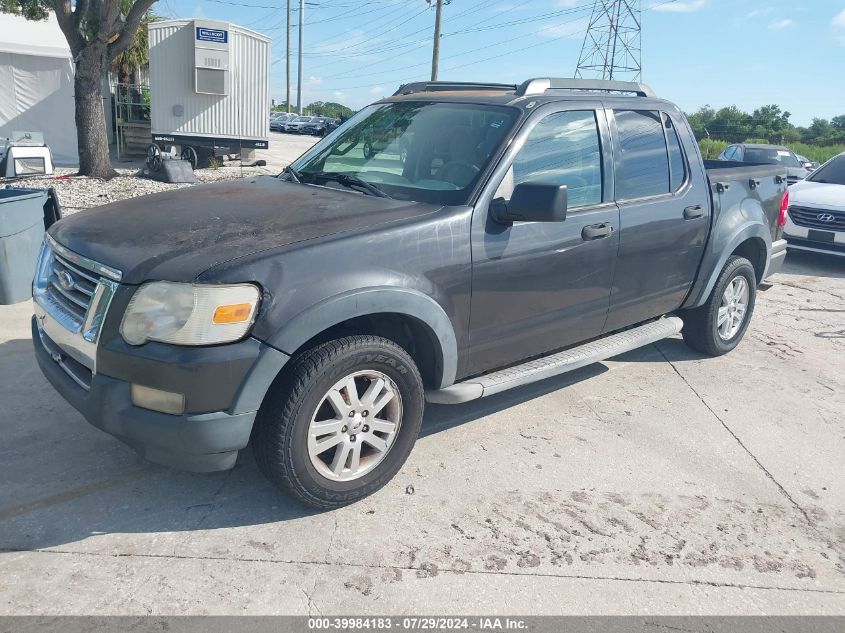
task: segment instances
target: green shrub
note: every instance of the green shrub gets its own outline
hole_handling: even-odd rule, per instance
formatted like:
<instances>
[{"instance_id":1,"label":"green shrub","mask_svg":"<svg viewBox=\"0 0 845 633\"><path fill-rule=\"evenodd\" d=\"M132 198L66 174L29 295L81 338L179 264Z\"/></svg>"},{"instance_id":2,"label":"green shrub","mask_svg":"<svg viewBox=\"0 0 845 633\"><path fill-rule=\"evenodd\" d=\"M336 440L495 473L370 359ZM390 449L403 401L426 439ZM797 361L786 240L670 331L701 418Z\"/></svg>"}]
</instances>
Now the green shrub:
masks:
<instances>
[{"instance_id":1,"label":"green shrub","mask_svg":"<svg viewBox=\"0 0 845 633\"><path fill-rule=\"evenodd\" d=\"M792 151L805 157L812 161L823 163L835 156L845 151L845 145L818 146L801 143L790 143L789 147Z\"/></svg>"},{"instance_id":2,"label":"green shrub","mask_svg":"<svg viewBox=\"0 0 845 633\"><path fill-rule=\"evenodd\" d=\"M705 160L712 160L717 159L720 154L729 146L728 142L708 138L704 138L699 141L699 147L702 155Z\"/></svg>"}]
</instances>

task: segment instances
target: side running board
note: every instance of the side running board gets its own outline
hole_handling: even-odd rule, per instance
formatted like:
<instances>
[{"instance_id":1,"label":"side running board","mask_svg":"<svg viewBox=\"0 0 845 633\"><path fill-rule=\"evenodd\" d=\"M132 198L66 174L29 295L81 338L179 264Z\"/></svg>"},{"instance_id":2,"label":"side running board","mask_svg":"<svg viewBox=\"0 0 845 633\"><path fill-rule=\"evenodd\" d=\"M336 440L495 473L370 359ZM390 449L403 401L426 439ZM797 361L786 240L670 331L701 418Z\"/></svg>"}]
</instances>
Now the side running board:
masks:
<instances>
[{"instance_id":1,"label":"side running board","mask_svg":"<svg viewBox=\"0 0 845 633\"><path fill-rule=\"evenodd\" d=\"M682 329L683 323L680 318L673 316L664 318L563 351L489 374L484 375L438 390L426 391L426 400L433 403L448 404L458 404L474 400L565 373L618 355L678 334Z\"/></svg>"}]
</instances>

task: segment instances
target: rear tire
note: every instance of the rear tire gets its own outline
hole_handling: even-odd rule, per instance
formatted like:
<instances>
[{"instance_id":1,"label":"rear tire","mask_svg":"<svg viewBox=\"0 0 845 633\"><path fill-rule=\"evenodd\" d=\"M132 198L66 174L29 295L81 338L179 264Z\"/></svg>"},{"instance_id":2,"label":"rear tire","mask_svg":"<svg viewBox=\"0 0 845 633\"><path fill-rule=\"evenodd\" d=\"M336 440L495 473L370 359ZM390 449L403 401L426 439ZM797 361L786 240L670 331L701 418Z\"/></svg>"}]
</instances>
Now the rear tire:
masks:
<instances>
[{"instance_id":1,"label":"rear tire","mask_svg":"<svg viewBox=\"0 0 845 633\"><path fill-rule=\"evenodd\" d=\"M751 263L743 257L731 256L726 263L712 290L707 302L698 308L688 310L683 313L684 326L682 332L684 340L688 346L698 351L711 356L720 356L734 349L741 341L749 325L755 305L757 284L755 271Z\"/></svg>"},{"instance_id":2,"label":"rear tire","mask_svg":"<svg viewBox=\"0 0 845 633\"><path fill-rule=\"evenodd\" d=\"M424 408L423 383L416 365L406 351L391 341L377 336L351 336L326 342L300 354L293 359L289 370L276 382L258 414L253 435L253 450L260 470L276 485L311 507L329 509L352 503L373 493L385 485L401 468L411 451L418 435Z\"/></svg>"}]
</instances>

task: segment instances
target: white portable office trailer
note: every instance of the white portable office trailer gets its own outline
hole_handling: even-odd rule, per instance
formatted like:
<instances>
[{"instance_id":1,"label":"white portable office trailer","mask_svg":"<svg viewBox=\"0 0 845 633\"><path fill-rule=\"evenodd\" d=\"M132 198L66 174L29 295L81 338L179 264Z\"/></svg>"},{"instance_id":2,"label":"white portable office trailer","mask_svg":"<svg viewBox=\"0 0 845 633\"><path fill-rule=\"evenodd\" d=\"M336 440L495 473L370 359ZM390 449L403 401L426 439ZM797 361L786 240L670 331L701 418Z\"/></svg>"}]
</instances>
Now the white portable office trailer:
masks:
<instances>
[{"instance_id":1,"label":"white portable office trailer","mask_svg":"<svg viewBox=\"0 0 845 633\"><path fill-rule=\"evenodd\" d=\"M149 55L152 141L161 147L172 146L178 152L190 148L223 148L232 153L268 148L269 128L268 114L269 105L270 38L234 24L205 20L168 20L149 23Z\"/></svg>"}]
</instances>

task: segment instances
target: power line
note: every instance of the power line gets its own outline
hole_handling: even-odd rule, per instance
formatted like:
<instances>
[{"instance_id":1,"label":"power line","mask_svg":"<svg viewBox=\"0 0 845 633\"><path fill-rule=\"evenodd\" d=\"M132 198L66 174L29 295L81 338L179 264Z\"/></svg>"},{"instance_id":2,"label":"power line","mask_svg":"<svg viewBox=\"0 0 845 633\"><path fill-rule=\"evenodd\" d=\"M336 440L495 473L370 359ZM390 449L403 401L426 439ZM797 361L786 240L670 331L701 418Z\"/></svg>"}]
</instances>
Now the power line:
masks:
<instances>
[{"instance_id":1,"label":"power line","mask_svg":"<svg viewBox=\"0 0 845 633\"><path fill-rule=\"evenodd\" d=\"M207 0L205 1L237 7L251 8L272 9L279 9L279 6L269 5L261 5L239 2L232 0ZM306 6L310 9L329 9L355 7L360 6L356 3L338 4L326 4L314 2L305 2ZM294 7L292 11L299 11L298 7Z\"/></svg>"},{"instance_id":2,"label":"power line","mask_svg":"<svg viewBox=\"0 0 845 633\"><path fill-rule=\"evenodd\" d=\"M424 40L417 40L401 44L397 44L379 45L374 48L361 50L356 50L356 46L346 46L342 48L318 53L312 53L312 55L331 56L339 54L347 55L351 52L357 55L364 55L406 48L429 40L427 38ZM428 7L423 9L410 18L382 32L370 36L368 39L372 40L393 30L424 13L428 11ZM486 0L483 0L468 9L449 18L451 22L475 11L482 6L488 4ZM404 34L399 37L403 38L407 38L420 33L426 32L432 27L426 26ZM323 66L334 64L333 61L329 64L323 64ZM452 34L443 34L444 37Z\"/></svg>"},{"instance_id":3,"label":"power line","mask_svg":"<svg viewBox=\"0 0 845 633\"><path fill-rule=\"evenodd\" d=\"M485 56L484 58L448 67L443 70L447 72L486 62L491 60L509 56L539 47L571 37L580 31L580 27L554 37L548 38L536 43L508 50L492 56ZM550 29L557 29L566 24L570 24L580 21L579 17L544 27L534 32L495 42L488 45L464 51L446 58L451 59L462 57L468 54L496 47L521 39L539 34ZM340 90L350 90L374 87L382 85L385 81L380 82L353 86L334 86ZM385 73L400 72L426 64L418 64L381 71ZM420 77L405 77L398 79L390 79L386 81L401 83L414 80ZM666 0L668 1L646 8L643 12L652 10L664 4L670 4L678 0Z\"/></svg>"},{"instance_id":4,"label":"power line","mask_svg":"<svg viewBox=\"0 0 845 633\"><path fill-rule=\"evenodd\" d=\"M388 12L382 16L383 19L398 12L404 13L405 11L410 5L406 4L398 4L394 10ZM339 37L343 37L340 35L332 35L318 40L313 44L317 45L321 45L326 42L337 39ZM415 17L421 13L426 11L425 7L420 13L416 13L411 17ZM335 43L340 45L343 41L339 41ZM386 24L381 23L380 27L386 26ZM388 25L393 20L388 20L387 23ZM343 36L348 35L344 32ZM402 20L400 16L399 20ZM363 32L367 34L367 31Z\"/></svg>"},{"instance_id":5,"label":"power line","mask_svg":"<svg viewBox=\"0 0 845 633\"><path fill-rule=\"evenodd\" d=\"M387 33L415 18L428 10L427 8L425 9L404 21L375 35L371 35L366 39L371 40ZM354 45L352 46L348 46L343 49L337 49L336 53L347 55L351 54L358 55L368 54L368 51L356 51ZM337 62L328 62L328 63L320 65L314 67L315 69L329 65L333 65ZM318 55L329 55L328 51L327 53L321 53ZM317 53L313 53L310 55L317 55ZM279 60L274 60L274 63Z\"/></svg>"},{"instance_id":6,"label":"power line","mask_svg":"<svg viewBox=\"0 0 845 633\"><path fill-rule=\"evenodd\" d=\"M580 17L548 25L534 31L503 40L498 40L489 44L463 51L457 54L448 57L445 59L455 59L473 53L499 47L506 44L529 37L544 35L544 32L553 29L557 29L564 25L571 24L580 20ZM392 69L385 69L380 71L363 74L356 71L356 77L362 77L371 76L423 67L428 64L424 62ZM585 9L589 10L591 7L582 7L576 11L570 10L570 14L579 13L583 13ZM324 77L324 79L331 79L348 73L339 73ZM365 68L374 66L383 62L376 62L369 65L360 66L359 70ZM570 37L568 33L566 37Z\"/></svg>"}]
</instances>

